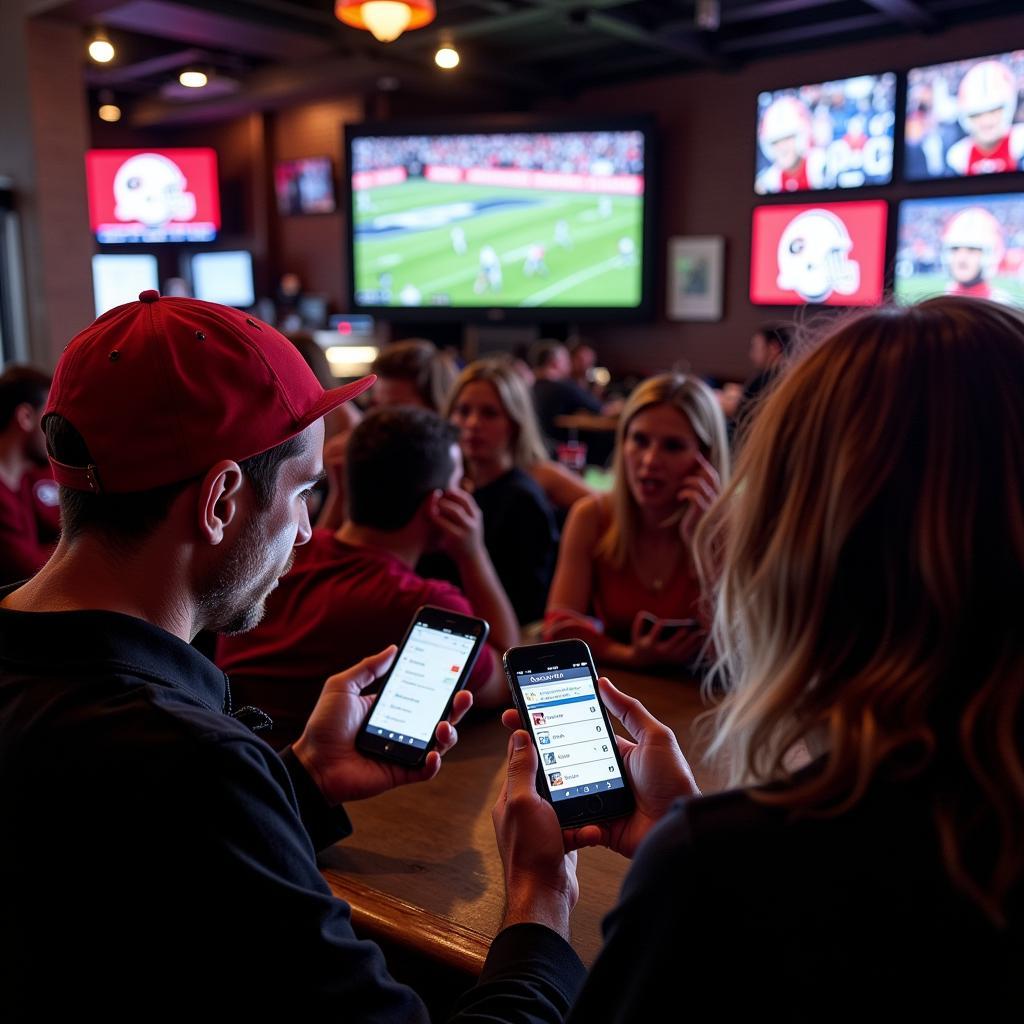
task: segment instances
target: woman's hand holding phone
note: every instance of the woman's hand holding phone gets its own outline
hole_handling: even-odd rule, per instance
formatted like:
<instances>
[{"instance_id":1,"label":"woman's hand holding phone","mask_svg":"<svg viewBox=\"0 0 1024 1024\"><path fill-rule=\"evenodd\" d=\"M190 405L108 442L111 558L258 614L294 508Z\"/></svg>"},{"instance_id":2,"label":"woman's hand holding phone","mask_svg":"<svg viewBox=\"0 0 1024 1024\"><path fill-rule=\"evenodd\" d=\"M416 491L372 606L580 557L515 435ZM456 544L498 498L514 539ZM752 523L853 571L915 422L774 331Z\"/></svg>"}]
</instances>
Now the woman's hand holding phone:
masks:
<instances>
[{"instance_id":1,"label":"woman's hand holding phone","mask_svg":"<svg viewBox=\"0 0 1024 1024\"><path fill-rule=\"evenodd\" d=\"M668 634L657 628L658 620L642 611L637 613L633 621L628 663L632 666L641 668L653 665L680 664L690 661L698 655L706 640L705 632L696 623L692 630L680 629Z\"/></svg>"},{"instance_id":2,"label":"woman's hand holding phone","mask_svg":"<svg viewBox=\"0 0 1024 1024\"><path fill-rule=\"evenodd\" d=\"M404 784L429 780L439 772L442 756L457 743L456 725L472 705L472 694L465 689L455 694L449 719L438 724L436 731L436 747L428 753L422 766L411 768L393 762L367 757L356 748L355 739L377 696L362 693L388 671L397 651L393 644L380 653L364 659L355 666L329 678L300 738L293 746L293 751L328 800L335 804L370 797Z\"/></svg>"},{"instance_id":3,"label":"woman's hand holding phone","mask_svg":"<svg viewBox=\"0 0 1024 1024\"><path fill-rule=\"evenodd\" d=\"M582 847L604 845L631 859L642 841L678 797L701 795L673 731L649 713L640 701L621 692L604 676L598 683L602 700L609 713L621 723L632 738L615 737L635 799L635 809L629 816L563 831L563 849L571 851ZM551 806L536 793L535 776L531 776L532 800L522 796L519 802L502 807L501 798L493 813L497 832L500 810L504 829L509 827L504 818L529 815L531 826L547 831L545 837L534 836L534 845L548 847L559 823ZM510 730L522 730L518 712L511 708L502 715L503 724ZM536 772L536 756L533 752L531 772ZM546 808L550 815L542 813L537 804ZM513 849L508 857L516 856Z\"/></svg>"}]
</instances>

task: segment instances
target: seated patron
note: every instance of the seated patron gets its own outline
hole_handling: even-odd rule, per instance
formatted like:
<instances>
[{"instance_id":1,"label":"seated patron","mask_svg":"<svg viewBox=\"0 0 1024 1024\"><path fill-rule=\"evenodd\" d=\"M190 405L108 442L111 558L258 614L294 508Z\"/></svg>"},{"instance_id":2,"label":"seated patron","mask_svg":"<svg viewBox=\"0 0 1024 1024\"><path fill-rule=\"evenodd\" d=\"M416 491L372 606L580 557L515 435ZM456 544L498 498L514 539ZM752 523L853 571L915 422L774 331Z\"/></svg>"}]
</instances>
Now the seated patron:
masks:
<instances>
[{"instance_id":1,"label":"seated patron","mask_svg":"<svg viewBox=\"0 0 1024 1024\"><path fill-rule=\"evenodd\" d=\"M626 402L618 427L613 493L587 499L574 506L567 521L545 619L545 637L578 636L590 643L599 662L635 667L660 664L681 664L697 658L706 642L709 622L693 558L693 533L728 475L729 457L723 415L711 391L696 378L670 374L649 378L635 389ZM659 620L673 620L677 625L662 625Z\"/></svg>"},{"instance_id":2,"label":"seated patron","mask_svg":"<svg viewBox=\"0 0 1024 1024\"><path fill-rule=\"evenodd\" d=\"M530 466L547 459L537 428L530 397L517 373L504 361L482 360L468 366L458 378L448 408L449 419L458 427L466 475L475 500L483 515L485 544L521 625L542 618L557 552L558 534L552 507L543 491L527 471Z\"/></svg>"},{"instance_id":3,"label":"seated patron","mask_svg":"<svg viewBox=\"0 0 1024 1024\"><path fill-rule=\"evenodd\" d=\"M912 307L876 309L839 328L787 374L765 402L729 485L697 529L698 562L717 598L714 628L724 690L710 753L731 771L732 789L702 798L670 730L604 679L600 685L608 705L633 738L618 741L638 802L632 816L563 833L551 807L536 792L537 755L515 712L506 712L511 761L493 814L510 896L519 915L565 933L578 892L574 849L601 843L633 860L617 906L604 920L604 946L567 1020L655 1021L683 999L690 1016L745 1022L778 1013L796 1021L1019 1020L1024 911L1024 508L1024 317L984 300L942 297ZM534 897L520 902L524 875Z\"/></svg>"},{"instance_id":4,"label":"seated patron","mask_svg":"<svg viewBox=\"0 0 1024 1024\"><path fill-rule=\"evenodd\" d=\"M48 375L30 366L11 366L0 375L0 586L31 577L48 559L59 536L59 495L46 458L45 438L39 425L52 380Z\"/></svg>"},{"instance_id":5,"label":"seated patron","mask_svg":"<svg viewBox=\"0 0 1024 1024\"><path fill-rule=\"evenodd\" d=\"M336 532L316 528L309 542L297 550L294 564L267 601L267 613L255 630L219 638L216 662L230 677L235 703L255 706L270 716L274 724L268 736L275 746L294 741L299 736L327 678L337 664L352 664L390 644L400 642L420 605L428 604L488 620L492 630L468 683L479 706L495 706L507 697L500 655L519 640L516 620L483 544L482 515L470 496L459 488L463 470L457 430L431 412L406 406L373 411L352 433L347 457L348 518ZM419 577L414 569L424 552L443 549L456 564L464 593L447 582Z\"/></svg>"}]
</instances>

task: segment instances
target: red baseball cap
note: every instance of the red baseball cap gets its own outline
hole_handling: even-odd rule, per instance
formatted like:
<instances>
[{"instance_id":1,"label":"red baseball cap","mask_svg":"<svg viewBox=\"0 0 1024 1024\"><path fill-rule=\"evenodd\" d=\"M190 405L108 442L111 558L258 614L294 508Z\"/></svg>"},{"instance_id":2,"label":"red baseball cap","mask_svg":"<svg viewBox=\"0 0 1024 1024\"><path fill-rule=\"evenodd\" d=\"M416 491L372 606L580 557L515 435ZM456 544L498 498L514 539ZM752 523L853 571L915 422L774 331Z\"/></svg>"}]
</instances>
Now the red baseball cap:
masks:
<instances>
[{"instance_id":1,"label":"red baseball cap","mask_svg":"<svg viewBox=\"0 0 1024 1024\"><path fill-rule=\"evenodd\" d=\"M238 310L195 299L162 297L150 289L133 302L112 309L71 340L57 365L44 416L60 414L81 434L93 460L88 467L73 467L50 459L55 480L64 487L98 493L122 493L147 490L196 477L221 459L240 461L273 448L374 384L375 375L325 391L294 345L274 328Z\"/></svg>"}]
</instances>

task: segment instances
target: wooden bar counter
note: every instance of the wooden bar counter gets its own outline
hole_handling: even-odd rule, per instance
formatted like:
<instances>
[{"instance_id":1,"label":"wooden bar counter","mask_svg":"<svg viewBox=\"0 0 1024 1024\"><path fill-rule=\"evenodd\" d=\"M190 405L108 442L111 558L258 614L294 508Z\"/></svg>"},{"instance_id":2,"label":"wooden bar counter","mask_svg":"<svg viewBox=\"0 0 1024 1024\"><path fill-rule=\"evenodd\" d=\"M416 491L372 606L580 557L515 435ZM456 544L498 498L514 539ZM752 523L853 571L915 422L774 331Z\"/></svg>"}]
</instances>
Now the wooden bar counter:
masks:
<instances>
[{"instance_id":1,"label":"wooden bar counter","mask_svg":"<svg viewBox=\"0 0 1024 1024\"><path fill-rule=\"evenodd\" d=\"M321 855L321 868L334 893L351 904L357 934L399 946L410 953L472 976L479 975L491 941L500 926L504 895L501 864L489 815L505 774L508 735L495 713L462 724L458 746L446 757L439 776L429 783L404 787L366 801L349 804L346 808L356 830L353 836ZM608 673L619 688L642 700L652 713L674 728L703 792L717 788L716 774L701 762L704 746L692 723L703 709L697 682L683 679L662 678L615 670ZM592 963L600 947L600 920L615 904L628 861L607 849L581 850L578 867L581 895L572 920L572 943L586 964Z\"/></svg>"}]
</instances>

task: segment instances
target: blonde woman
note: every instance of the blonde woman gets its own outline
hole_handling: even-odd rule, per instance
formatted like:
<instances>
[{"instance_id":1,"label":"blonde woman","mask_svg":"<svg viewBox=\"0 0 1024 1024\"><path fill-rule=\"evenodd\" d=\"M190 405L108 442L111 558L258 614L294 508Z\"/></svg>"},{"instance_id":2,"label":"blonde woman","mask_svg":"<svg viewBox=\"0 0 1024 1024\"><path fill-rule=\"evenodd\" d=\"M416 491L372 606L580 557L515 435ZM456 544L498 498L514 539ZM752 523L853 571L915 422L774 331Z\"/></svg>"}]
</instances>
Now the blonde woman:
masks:
<instances>
[{"instance_id":1,"label":"blonde woman","mask_svg":"<svg viewBox=\"0 0 1024 1024\"><path fill-rule=\"evenodd\" d=\"M546 457L528 390L512 367L503 361L482 360L469 365L457 378L448 407L448 418L460 429L460 441L468 486L483 513L485 544L521 625L543 616L558 540L553 511L543 491L526 469Z\"/></svg>"},{"instance_id":2,"label":"blonde woman","mask_svg":"<svg viewBox=\"0 0 1024 1024\"><path fill-rule=\"evenodd\" d=\"M712 392L697 378L668 374L647 379L628 397L619 423L614 461L615 483L611 494L580 501L569 514L548 605L544 634L550 639L575 635L588 641L600 663L637 667L694 660L706 643L708 622L694 563L692 544L695 526L716 497L728 470L729 460L724 417Z\"/></svg>"},{"instance_id":3,"label":"blonde woman","mask_svg":"<svg viewBox=\"0 0 1024 1024\"><path fill-rule=\"evenodd\" d=\"M731 482L697 531L701 565L715 565L715 635L725 685L712 752L731 768L734 789L701 799L673 735L634 700L602 680L605 701L637 741L619 740L638 803L632 817L562 835L552 809L535 794L536 753L512 712L509 775L494 813L515 922L539 921L562 932L577 893L573 849L601 842L633 859L619 906L605 921L605 946L568 1020L655 1020L684 993L687 1013L736 1021L778 1016L801 1021L1019 1021L1024 901L1024 316L984 300L944 296L910 308L873 310L842 326L787 373L762 405Z\"/></svg>"}]
</instances>

